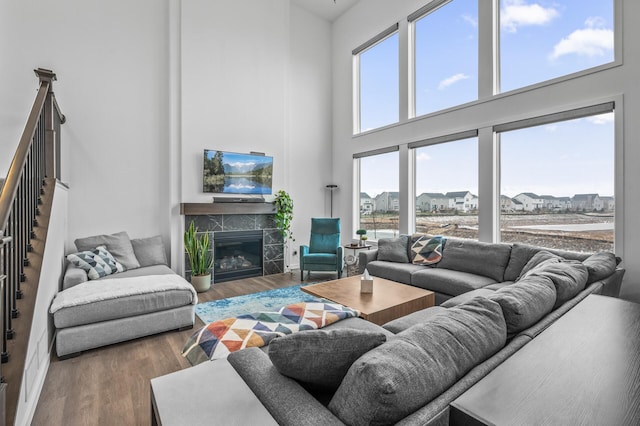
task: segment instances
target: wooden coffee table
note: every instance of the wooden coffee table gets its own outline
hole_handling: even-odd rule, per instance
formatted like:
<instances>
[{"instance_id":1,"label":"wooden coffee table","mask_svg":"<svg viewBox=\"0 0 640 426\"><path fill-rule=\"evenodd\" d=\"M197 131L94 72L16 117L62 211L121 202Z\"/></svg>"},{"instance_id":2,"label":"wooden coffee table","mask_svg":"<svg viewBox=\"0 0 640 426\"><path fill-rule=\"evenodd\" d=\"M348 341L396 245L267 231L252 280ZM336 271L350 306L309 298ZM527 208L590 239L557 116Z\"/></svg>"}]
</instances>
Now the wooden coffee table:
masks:
<instances>
[{"instance_id":1,"label":"wooden coffee table","mask_svg":"<svg viewBox=\"0 0 640 426\"><path fill-rule=\"evenodd\" d=\"M314 296L327 299L359 311L362 318L379 325L420 310L434 306L434 292L377 277L373 277L373 293L360 293L360 276L353 276L336 280L301 287L301 290Z\"/></svg>"}]
</instances>

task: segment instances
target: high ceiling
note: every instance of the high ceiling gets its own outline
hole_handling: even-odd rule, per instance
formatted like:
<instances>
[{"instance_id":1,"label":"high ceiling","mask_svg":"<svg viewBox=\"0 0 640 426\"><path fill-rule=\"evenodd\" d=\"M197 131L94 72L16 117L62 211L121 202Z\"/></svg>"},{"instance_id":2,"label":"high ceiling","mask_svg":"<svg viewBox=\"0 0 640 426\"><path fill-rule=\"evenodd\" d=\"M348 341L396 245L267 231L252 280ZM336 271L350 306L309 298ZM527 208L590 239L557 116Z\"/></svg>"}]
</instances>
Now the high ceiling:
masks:
<instances>
[{"instance_id":1,"label":"high ceiling","mask_svg":"<svg viewBox=\"0 0 640 426\"><path fill-rule=\"evenodd\" d=\"M332 22L360 0L292 0L292 2L316 15L317 15L331 22Z\"/></svg>"}]
</instances>

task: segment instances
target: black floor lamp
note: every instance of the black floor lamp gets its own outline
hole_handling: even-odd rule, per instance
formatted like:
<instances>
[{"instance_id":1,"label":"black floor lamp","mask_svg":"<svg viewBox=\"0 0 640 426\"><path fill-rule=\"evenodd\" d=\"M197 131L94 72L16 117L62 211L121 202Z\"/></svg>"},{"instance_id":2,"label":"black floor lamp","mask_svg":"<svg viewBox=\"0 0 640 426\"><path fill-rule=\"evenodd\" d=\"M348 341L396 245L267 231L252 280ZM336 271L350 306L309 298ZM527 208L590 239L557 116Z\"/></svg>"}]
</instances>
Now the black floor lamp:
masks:
<instances>
[{"instance_id":1,"label":"black floor lamp","mask_svg":"<svg viewBox=\"0 0 640 426\"><path fill-rule=\"evenodd\" d=\"M329 184L325 186L330 190L330 209L331 217L333 217L333 190L337 188L338 186L335 184Z\"/></svg>"}]
</instances>

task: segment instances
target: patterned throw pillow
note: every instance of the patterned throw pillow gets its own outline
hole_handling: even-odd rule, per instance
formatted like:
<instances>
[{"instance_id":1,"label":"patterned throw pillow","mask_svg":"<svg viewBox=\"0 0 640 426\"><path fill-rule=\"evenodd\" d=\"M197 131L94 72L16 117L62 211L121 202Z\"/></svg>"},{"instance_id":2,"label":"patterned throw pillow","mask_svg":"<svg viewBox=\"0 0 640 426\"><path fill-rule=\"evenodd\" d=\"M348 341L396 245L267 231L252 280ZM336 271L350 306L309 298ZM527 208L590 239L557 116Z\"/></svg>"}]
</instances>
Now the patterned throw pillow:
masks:
<instances>
[{"instance_id":1,"label":"patterned throw pillow","mask_svg":"<svg viewBox=\"0 0 640 426\"><path fill-rule=\"evenodd\" d=\"M86 271L89 279L96 279L118 272L124 272L124 267L118 262L117 262L105 246L98 246L97 248L67 255L67 260L76 266Z\"/></svg>"},{"instance_id":2,"label":"patterned throw pillow","mask_svg":"<svg viewBox=\"0 0 640 426\"><path fill-rule=\"evenodd\" d=\"M412 263L419 265L434 265L442 259L442 253L447 237L439 236L430 237L424 236L418 239L412 246L411 250L413 257Z\"/></svg>"}]
</instances>

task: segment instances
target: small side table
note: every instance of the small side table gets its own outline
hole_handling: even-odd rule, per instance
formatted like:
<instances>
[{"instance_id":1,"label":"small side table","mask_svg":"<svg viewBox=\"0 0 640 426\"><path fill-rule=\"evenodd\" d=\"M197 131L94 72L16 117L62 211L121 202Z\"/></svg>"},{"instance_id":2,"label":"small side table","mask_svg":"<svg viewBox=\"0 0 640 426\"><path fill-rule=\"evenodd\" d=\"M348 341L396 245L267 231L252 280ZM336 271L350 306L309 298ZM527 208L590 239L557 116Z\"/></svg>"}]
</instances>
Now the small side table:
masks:
<instances>
[{"instance_id":1,"label":"small side table","mask_svg":"<svg viewBox=\"0 0 640 426\"><path fill-rule=\"evenodd\" d=\"M348 244L344 245L345 251L345 255L344 260L347 267L347 276L351 276L359 274L358 268L359 262L357 251L363 249L369 250L373 245L367 245L361 246L357 244ZM345 250L352 250L354 253L347 254Z\"/></svg>"}]
</instances>

